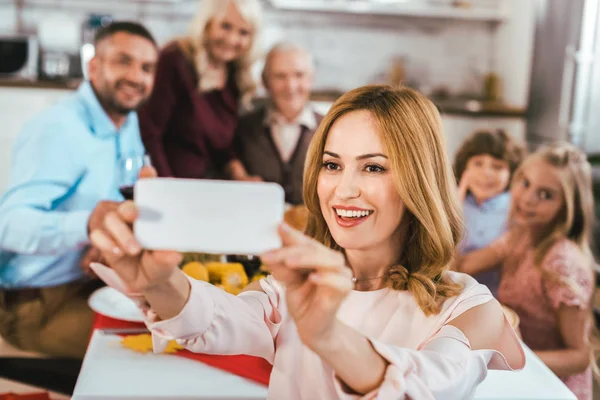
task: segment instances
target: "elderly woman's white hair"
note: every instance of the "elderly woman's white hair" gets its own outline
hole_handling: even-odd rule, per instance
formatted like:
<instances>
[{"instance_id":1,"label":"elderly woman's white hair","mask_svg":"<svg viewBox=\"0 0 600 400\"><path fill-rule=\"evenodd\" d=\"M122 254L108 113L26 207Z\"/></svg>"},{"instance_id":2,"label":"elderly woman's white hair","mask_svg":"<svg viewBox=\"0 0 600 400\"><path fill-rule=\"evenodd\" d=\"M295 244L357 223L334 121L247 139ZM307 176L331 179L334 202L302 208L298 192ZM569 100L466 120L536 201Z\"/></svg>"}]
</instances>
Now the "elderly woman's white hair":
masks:
<instances>
[{"instance_id":1,"label":"elderly woman's white hair","mask_svg":"<svg viewBox=\"0 0 600 400\"><path fill-rule=\"evenodd\" d=\"M236 60L236 82L240 91L242 105L249 107L257 86L251 72L252 65L260 57L260 50L257 36L262 27L262 12L260 0L201 0L198 10L191 22L186 37L180 40L183 49L193 61L196 71L200 77L198 90L203 91L209 91L215 88L215 81L208 75L209 65L209 59L205 45L205 38L206 28L212 20L224 14L230 2L234 4L242 16L252 27L252 40L249 49Z\"/></svg>"}]
</instances>

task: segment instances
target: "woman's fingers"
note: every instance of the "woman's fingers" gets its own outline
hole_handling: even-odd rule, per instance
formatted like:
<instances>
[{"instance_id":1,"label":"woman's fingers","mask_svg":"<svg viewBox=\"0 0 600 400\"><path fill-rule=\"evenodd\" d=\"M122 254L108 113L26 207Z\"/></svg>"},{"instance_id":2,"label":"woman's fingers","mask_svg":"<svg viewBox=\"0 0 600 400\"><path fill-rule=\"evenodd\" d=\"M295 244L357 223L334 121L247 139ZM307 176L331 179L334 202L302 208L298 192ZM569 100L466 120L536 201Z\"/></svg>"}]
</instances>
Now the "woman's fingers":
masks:
<instances>
[{"instance_id":1,"label":"woman's fingers","mask_svg":"<svg viewBox=\"0 0 600 400\"><path fill-rule=\"evenodd\" d=\"M118 208L117 207L117 212L123 221L128 224L132 224L138 218L139 214L138 209L133 201L128 200L120 204Z\"/></svg>"},{"instance_id":2,"label":"woman's fingers","mask_svg":"<svg viewBox=\"0 0 600 400\"><path fill-rule=\"evenodd\" d=\"M155 266L161 266L159 265L170 266L179 266L184 256L180 252L174 251L152 251L147 253L150 258L150 262Z\"/></svg>"},{"instance_id":3,"label":"woman's fingers","mask_svg":"<svg viewBox=\"0 0 600 400\"><path fill-rule=\"evenodd\" d=\"M151 166L145 165L147 166L143 166L140 170L139 177L141 179L150 178L154 178L158 176L156 169Z\"/></svg>"},{"instance_id":4,"label":"woman's fingers","mask_svg":"<svg viewBox=\"0 0 600 400\"><path fill-rule=\"evenodd\" d=\"M339 293L346 293L354 288L354 284L351 278L345 274L334 273L330 272L314 272L309 275L309 280L315 284L321 287L326 287L335 291Z\"/></svg>"},{"instance_id":5,"label":"woman's fingers","mask_svg":"<svg viewBox=\"0 0 600 400\"><path fill-rule=\"evenodd\" d=\"M306 280L308 276L311 271L305 270L297 270L291 269L281 264L273 264L268 266L269 271L270 271L277 281L287 286L300 284Z\"/></svg>"},{"instance_id":6,"label":"woman's fingers","mask_svg":"<svg viewBox=\"0 0 600 400\"><path fill-rule=\"evenodd\" d=\"M114 212L109 212L104 221L104 226L107 232L111 235L112 239L121 249L125 253L132 256L138 255L142 249L140 245L134 237L131 228L126 222L122 220L118 213Z\"/></svg>"},{"instance_id":7,"label":"woman's fingers","mask_svg":"<svg viewBox=\"0 0 600 400\"><path fill-rule=\"evenodd\" d=\"M90 233L90 240L94 247L99 249L104 259L111 265L113 265L124 255L122 250L120 248L111 238L108 234L100 230L95 230Z\"/></svg>"},{"instance_id":8,"label":"woman's fingers","mask_svg":"<svg viewBox=\"0 0 600 400\"><path fill-rule=\"evenodd\" d=\"M279 227L278 232L282 241L284 247L288 246L304 244L313 242L313 240L305 235L301 232L291 227L286 223L282 223Z\"/></svg>"},{"instance_id":9,"label":"woman's fingers","mask_svg":"<svg viewBox=\"0 0 600 400\"><path fill-rule=\"evenodd\" d=\"M337 270L346 269L344 256L340 253L319 245L315 246L310 244L306 245L287 247L266 253L261 255L261 259L266 265L273 264L281 264L293 269L328 269Z\"/></svg>"}]
</instances>

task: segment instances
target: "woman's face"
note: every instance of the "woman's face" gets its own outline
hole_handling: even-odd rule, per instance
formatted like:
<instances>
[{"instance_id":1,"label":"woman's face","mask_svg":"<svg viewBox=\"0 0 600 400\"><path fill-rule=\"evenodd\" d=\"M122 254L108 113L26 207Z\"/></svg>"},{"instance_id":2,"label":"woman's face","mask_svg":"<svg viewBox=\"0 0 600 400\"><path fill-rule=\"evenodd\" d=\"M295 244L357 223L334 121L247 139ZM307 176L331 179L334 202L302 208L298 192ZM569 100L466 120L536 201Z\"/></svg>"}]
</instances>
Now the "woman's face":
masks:
<instances>
[{"instance_id":1,"label":"woman's face","mask_svg":"<svg viewBox=\"0 0 600 400\"><path fill-rule=\"evenodd\" d=\"M510 171L508 163L504 160L498 159L488 154L479 154L469 158L465 171L469 173L468 188L471 193L480 204L502 193L506 190L509 183L510 175Z\"/></svg>"},{"instance_id":2,"label":"woman's face","mask_svg":"<svg viewBox=\"0 0 600 400\"><path fill-rule=\"evenodd\" d=\"M512 198L512 212L515 222L520 225L532 228L543 228L552 223L558 214L565 205L563 190L555 168L543 161L535 159L523 167L522 173L515 182L511 190Z\"/></svg>"},{"instance_id":3,"label":"woman's face","mask_svg":"<svg viewBox=\"0 0 600 400\"><path fill-rule=\"evenodd\" d=\"M233 2L229 1L225 11L222 15L214 18L207 27L205 44L208 52L212 60L217 63L227 63L236 60L246 52L251 45L252 41L253 31L252 25L244 19Z\"/></svg>"},{"instance_id":4,"label":"woman's face","mask_svg":"<svg viewBox=\"0 0 600 400\"><path fill-rule=\"evenodd\" d=\"M368 111L355 111L344 115L335 122L329 131L325 146L321 169L318 180L317 191L322 213L334 240L345 250L366 250L394 246L393 240L399 244L400 236L400 226L405 210L404 204L394 184L389 160L382 144L372 116Z\"/></svg>"}]
</instances>

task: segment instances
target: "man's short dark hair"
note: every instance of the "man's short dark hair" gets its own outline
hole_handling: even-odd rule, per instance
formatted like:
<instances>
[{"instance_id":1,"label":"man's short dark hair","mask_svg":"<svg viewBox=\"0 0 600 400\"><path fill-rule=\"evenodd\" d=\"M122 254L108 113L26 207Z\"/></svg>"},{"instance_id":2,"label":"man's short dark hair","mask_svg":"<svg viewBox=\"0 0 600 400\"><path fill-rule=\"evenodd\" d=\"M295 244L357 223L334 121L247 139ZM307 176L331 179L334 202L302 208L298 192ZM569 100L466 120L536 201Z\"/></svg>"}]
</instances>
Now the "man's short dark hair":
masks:
<instances>
[{"instance_id":1,"label":"man's short dark hair","mask_svg":"<svg viewBox=\"0 0 600 400\"><path fill-rule=\"evenodd\" d=\"M140 36L152 42L156 47L157 44L154 38L150 32L142 25L136 22L128 21L117 21L99 29L96 34L94 41L94 45L96 45L103 40L112 36L117 33L121 32L125 32L134 35Z\"/></svg>"}]
</instances>

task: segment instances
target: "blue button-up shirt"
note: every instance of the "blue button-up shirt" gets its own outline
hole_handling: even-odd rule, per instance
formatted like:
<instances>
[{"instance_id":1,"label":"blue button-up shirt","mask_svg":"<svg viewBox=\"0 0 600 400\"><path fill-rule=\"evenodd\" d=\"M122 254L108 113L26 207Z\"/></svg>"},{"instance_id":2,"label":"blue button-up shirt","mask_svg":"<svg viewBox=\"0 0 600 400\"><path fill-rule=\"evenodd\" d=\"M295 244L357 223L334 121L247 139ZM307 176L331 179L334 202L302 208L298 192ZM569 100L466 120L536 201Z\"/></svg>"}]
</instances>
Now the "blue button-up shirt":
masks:
<instances>
[{"instance_id":1,"label":"blue button-up shirt","mask_svg":"<svg viewBox=\"0 0 600 400\"><path fill-rule=\"evenodd\" d=\"M92 211L100 200L124 200L118 190L118 161L122 156L144 155L144 149L140 136L137 116L135 112L130 113L122 127L118 130L101 106L90 84L85 81L75 94L40 114L25 125L14 146L11 172L8 189L0 200L0 288L48 287L66 283L83 278L83 272L79 265L84 248L88 244L87 223Z\"/></svg>"},{"instance_id":2,"label":"blue button-up shirt","mask_svg":"<svg viewBox=\"0 0 600 400\"><path fill-rule=\"evenodd\" d=\"M481 204L477 203L472 195L468 195L464 203L464 219L466 230L464 239L461 245L461 252L463 254L486 247L503 234L507 228L507 220L510 209L511 201L511 197L509 192L505 192ZM478 281L488 286L495 296L499 284L500 276L499 268L494 270L485 272L474 276Z\"/></svg>"}]
</instances>

